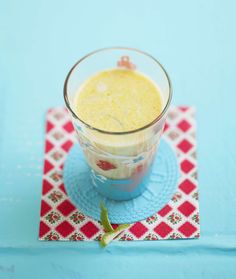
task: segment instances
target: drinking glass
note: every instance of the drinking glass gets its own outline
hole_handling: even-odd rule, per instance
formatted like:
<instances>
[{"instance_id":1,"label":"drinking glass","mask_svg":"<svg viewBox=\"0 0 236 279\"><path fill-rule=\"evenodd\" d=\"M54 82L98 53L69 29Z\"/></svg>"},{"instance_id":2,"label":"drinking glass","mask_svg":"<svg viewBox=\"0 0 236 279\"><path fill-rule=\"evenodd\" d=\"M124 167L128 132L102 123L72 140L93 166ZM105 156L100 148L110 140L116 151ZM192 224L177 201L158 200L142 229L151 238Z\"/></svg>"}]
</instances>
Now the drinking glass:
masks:
<instances>
[{"instance_id":1,"label":"drinking glass","mask_svg":"<svg viewBox=\"0 0 236 279\"><path fill-rule=\"evenodd\" d=\"M162 134L167 113L172 97L172 92L171 83L167 73L161 64L152 56L142 51L135 49L120 47L113 47L98 50L91 53L80 59L71 69L66 78L64 86L64 96L65 102L73 123L79 142L84 154L84 157L90 167L89 175L91 176L91 182L99 193L106 197L116 200L126 200L134 198L141 194L146 188L146 180L150 172L152 163ZM98 72L115 68L126 69L132 71L138 71L149 77L156 85L162 97L162 110L153 121L142 127L131 131L119 132L114 132L98 129L90 125L77 116L75 106L75 97L84 81Z\"/></svg>"}]
</instances>

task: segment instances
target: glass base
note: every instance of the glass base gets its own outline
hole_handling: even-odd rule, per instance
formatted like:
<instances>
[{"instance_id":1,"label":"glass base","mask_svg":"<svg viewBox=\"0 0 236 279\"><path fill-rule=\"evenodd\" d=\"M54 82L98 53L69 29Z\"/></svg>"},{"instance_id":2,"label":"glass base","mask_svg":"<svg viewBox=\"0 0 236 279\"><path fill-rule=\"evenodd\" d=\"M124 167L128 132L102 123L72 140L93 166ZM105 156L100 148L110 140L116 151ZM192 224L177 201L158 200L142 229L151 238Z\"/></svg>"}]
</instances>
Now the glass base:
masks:
<instances>
[{"instance_id":1,"label":"glass base","mask_svg":"<svg viewBox=\"0 0 236 279\"><path fill-rule=\"evenodd\" d=\"M95 189L93 180L93 176L90 168L87 164L83 156L83 153L79 145L77 144L70 150L64 166L64 172L63 177L66 190L68 195L76 206L87 215L97 220L100 220L100 210L99 205L101 201L103 201L108 210L110 219L112 223L132 223L146 218L154 214L159 210L171 199L175 192L177 187L179 175L179 165L174 151L166 141L161 140L157 153L154 159L152 167L150 169L150 174L147 174L138 186L131 194L133 198L136 194L138 197L127 200L128 196L130 199L130 192L125 191L125 201L120 187L118 196L115 191L119 186L124 187L124 180L122 180L122 184L119 184L121 181L114 185L114 180L105 180L109 181L108 186L101 190L102 187ZM107 197L110 193L108 192L112 181L113 185L113 194L116 193L116 200ZM96 174L96 179L101 179L100 183L95 185L105 186L101 176ZM123 200L116 201L120 198Z\"/></svg>"},{"instance_id":2,"label":"glass base","mask_svg":"<svg viewBox=\"0 0 236 279\"><path fill-rule=\"evenodd\" d=\"M135 174L129 179L109 179L99 174L92 170L90 174L93 185L98 192L105 197L118 201L122 201L129 200L135 198L139 196L147 189L148 181L150 179L150 175L152 171L153 163L149 168L143 169L139 172Z\"/></svg>"}]
</instances>

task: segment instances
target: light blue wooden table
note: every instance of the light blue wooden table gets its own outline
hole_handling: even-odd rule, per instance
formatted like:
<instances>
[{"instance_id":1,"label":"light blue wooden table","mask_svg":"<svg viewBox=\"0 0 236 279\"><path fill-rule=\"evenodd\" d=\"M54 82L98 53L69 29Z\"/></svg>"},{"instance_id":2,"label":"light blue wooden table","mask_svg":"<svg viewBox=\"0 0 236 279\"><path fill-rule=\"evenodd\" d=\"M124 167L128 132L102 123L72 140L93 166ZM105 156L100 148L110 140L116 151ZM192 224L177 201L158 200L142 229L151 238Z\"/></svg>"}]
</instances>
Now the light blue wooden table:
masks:
<instances>
[{"instance_id":1,"label":"light blue wooden table","mask_svg":"<svg viewBox=\"0 0 236 279\"><path fill-rule=\"evenodd\" d=\"M236 140L236 119L235 115L236 99L236 29L236 1L137 1L45 1L4 1L0 3L0 149L0 278L90 278L183 278L236 278ZM64 79L72 64L89 51L102 47L120 45L139 48L151 53L161 61L169 72L174 88L174 104L188 104L197 106L199 175L200 189L201 235L200 240L120 243L113 243L105 250L101 250L96 243L42 243L37 240L40 203L43 155L44 113L49 106L63 105L62 91Z\"/></svg>"}]
</instances>

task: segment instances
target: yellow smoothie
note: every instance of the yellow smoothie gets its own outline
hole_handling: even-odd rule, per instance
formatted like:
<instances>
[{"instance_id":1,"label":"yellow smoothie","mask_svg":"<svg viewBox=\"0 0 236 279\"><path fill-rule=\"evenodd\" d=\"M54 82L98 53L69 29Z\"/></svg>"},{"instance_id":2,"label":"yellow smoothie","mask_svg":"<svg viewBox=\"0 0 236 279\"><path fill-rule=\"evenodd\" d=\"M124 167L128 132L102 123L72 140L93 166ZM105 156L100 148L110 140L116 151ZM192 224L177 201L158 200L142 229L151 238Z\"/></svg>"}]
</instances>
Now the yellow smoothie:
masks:
<instances>
[{"instance_id":1,"label":"yellow smoothie","mask_svg":"<svg viewBox=\"0 0 236 279\"><path fill-rule=\"evenodd\" d=\"M113 132L124 132L134 130L142 127L153 121L162 112L162 101L160 93L156 85L147 77L136 71L117 69L102 71L91 77L81 85L77 93L74 104L76 113L81 120L93 127L103 130Z\"/></svg>"},{"instance_id":2,"label":"yellow smoothie","mask_svg":"<svg viewBox=\"0 0 236 279\"><path fill-rule=\"evenodd\" d=\"M158 117L162 110L162 98L159 90L155 83L147 77L139 72L130 70L120 69L113 69L100 72L92 76L81 85L76 94L74 100L74 110L81 120L93 127L104 131L115 132L125 132L135 130L144 126L150 123ZM114 135L102 133L84 127L82 131L77 131L80 141L84 147L83 150L89 164L95 171L109 178L116 179L121 179L128 178L135 174L138 170L146 168L150 164L155 153L156 145L160 138L161 130L157 132L152 127L138 132L122 135Z\"/></svg>"}]
</instances>

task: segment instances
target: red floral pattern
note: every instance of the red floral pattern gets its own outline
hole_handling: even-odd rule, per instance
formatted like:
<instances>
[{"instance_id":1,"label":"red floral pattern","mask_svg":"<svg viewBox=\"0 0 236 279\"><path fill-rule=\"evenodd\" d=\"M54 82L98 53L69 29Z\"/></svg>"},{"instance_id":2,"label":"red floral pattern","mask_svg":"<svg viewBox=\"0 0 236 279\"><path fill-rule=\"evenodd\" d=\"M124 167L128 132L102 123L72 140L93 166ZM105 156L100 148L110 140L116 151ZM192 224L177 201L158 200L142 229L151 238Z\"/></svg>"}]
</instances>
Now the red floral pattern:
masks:
<instances>
[{"instance_id":1,"label":"red floral pattern","mask_svg":"<svg viewBox=\"0 0 236 279\"><path fill-rule=\"evenodd\" d=\"M48 197L51 201L55 203L59 201L63 198L63 194L59 191L53 191Z\"/></svg>"},{"instance_id":2,"label":"red floral pattern","mask_svg":"<svg viewBox=\"0 0 236 279\"><path fill-rule=\"evenodd\" d=\"M76 211L75 213L70 216L70 220L71 220L76 224L78 224L84 221L85 220L85 216L82 212Z\"/></svg>"},{"instance_id":3,"label":"red floral pattern","mask_svg":"<svg viewBox=\"0 0 236 279\"><path fill-rule=\"evenodd\" d=\"M150 233L145 237L145 240L158 240L158 236L156 234Z\"/></svg>"},{"instance_id":4,"label":"red floral pattern","mask_svg":"<svg viewBox=\"0 0 236 279\"><path fill-rule=\"evenodd\" d=\"M54 232L50 232L49 234L44 237L44 240L52 241L56 241L60 239L59 234L58 234Z\"/></svg>"},{"instance_id":5,"label":"red floral pattern","mask_svg":"<svg viewBox=\"0 0 236 279\"><path fill-rule=\"evenodd\" d=\"M146 221L148 224L152 224L156 222L158 220L158 216L156 215L155 215L148 217L146 220Z\"/></svg>"},{"instance_id":6,"label":"red floral pattern","mask_svg":"<svg viewBox=\"0 0 236 279\"><path fill-rule=\"evenodd\" d=\"M182 195L180 192L178 192L172 197L172 201L174 202L178 202L180 199L181 201Z\"/></svg>"},{"instance_id":7,"label":"red floral pattern","mask_svg":"<svg viewBox=\"0 0 236 279\"><path fill-rule=\"evenodd\" d=\"M171 109L168 115L164 137L171 142L176 151L179 163L185 162L182 166L183 168L180 174L179 187L176 193L170 201L157 213L142 221L130 225L130 227L118 236L116 240L126 241L141 240L153 241L163 239L196 238L200 236L199 232L200 224L198 202L197 172L195 130L194 113L193 107L185 107L184 111L180 108L176 107ZM78 209L76 209L67 196L63 183L62 170L66 156L74 142L77 142L76 135L70 122L70 118L64 108L60 109L51 109L47 115L45 161L43 180L42 203L40 219L40 227L39 236L40 240L55 241L59 240L82 241L100 240L104 231L101 223L87 216ZM99 167L106 172L117 167L110 162L102 160L97 162ZM137 179L144 169L137 158L137 167L135 173ZM184 139L188 141L192 149L183 147ZM182 124L177 127L180 122Z\"/></svg>"},{"instance_id":8,"label":"red floral pattern","mask_svg":"<svg viewBox=\"0 0 236 279\"><path fill-rule=\"evenodd\" d=\"M192 220L198 224L200 223L199 213L196 213L196 214L192 216Z\"/></svg>"},{"instance_id":9,"label":"red floral pattern","mask_svg":"<svg viewBox=\"0 0 236 279\"><path fill-rule=\"evenodd\" d=\"M169 239L179 239L183 238L181 234L179 233L172 233L169 237Z\"/></svg>"},{"instance_id":10,"label":"red floral pattern","mask_svg":"<svg viewBox=\"0 0 236 279\"><path fill-rule=\"evenodd\" d=\"M130 234L125 234L119 239L122 241L130 241L134 240L134 237Z\"/></svg>"},{"instance_id":11,"label":"red floral pattern","mask_svg":"<svg viewBox=\"0 0 236 279\"><path fill-rule=\"evenodd\" d=\"M76 233L72 234L69 238L69 240L74 241L80 241L84 240L84 236L80 233Z\"/></svg>"},{"instance_id":12,"label":"red floral pattern","mask_svg":"<svg viewBox=\"0 0 236 279\"><path fill-rule=\"evenodd\" d=\"M116 166L113 164L107 161L101 160L100 159L97 163L97 166L101 169L105 171L113 169L116 169Z\"/></svg>"},{"instance_id":13,"label":"red floral pattern","mask_svg":"<svg viewBox=\"0 0 236 279\"><path fill-rule=\"evenodd\" d=\"M61 219L61 215L57 212L55 211L53 211L49 213L45 218L46 220L52 224L56 223L57 222Z\"/></svg>"},{"instance_id":14,"label":"red floral pattern","mask_svg":"<svg viewBox=\"0 0 236 279\"><path fill-rule=\"evenodd\" d=\"M180 222L182 219L181 215L178 213L173 212L173 213L168 216L167 218L172 224L176 224Z\"/></svg>"},{"instance_id":15,"label":"red floral pattern","mask_svg":"<svg viewBox=\"0 0 236 279\"><path fill-rule=\"evenodd\" d=\"M117 66L120 67L122 67L130 70L134 70L136 67L137 66L133 64L130 60L129 56L122 56L118 62L117 61Z\"/></svg>"}]
</instances>

